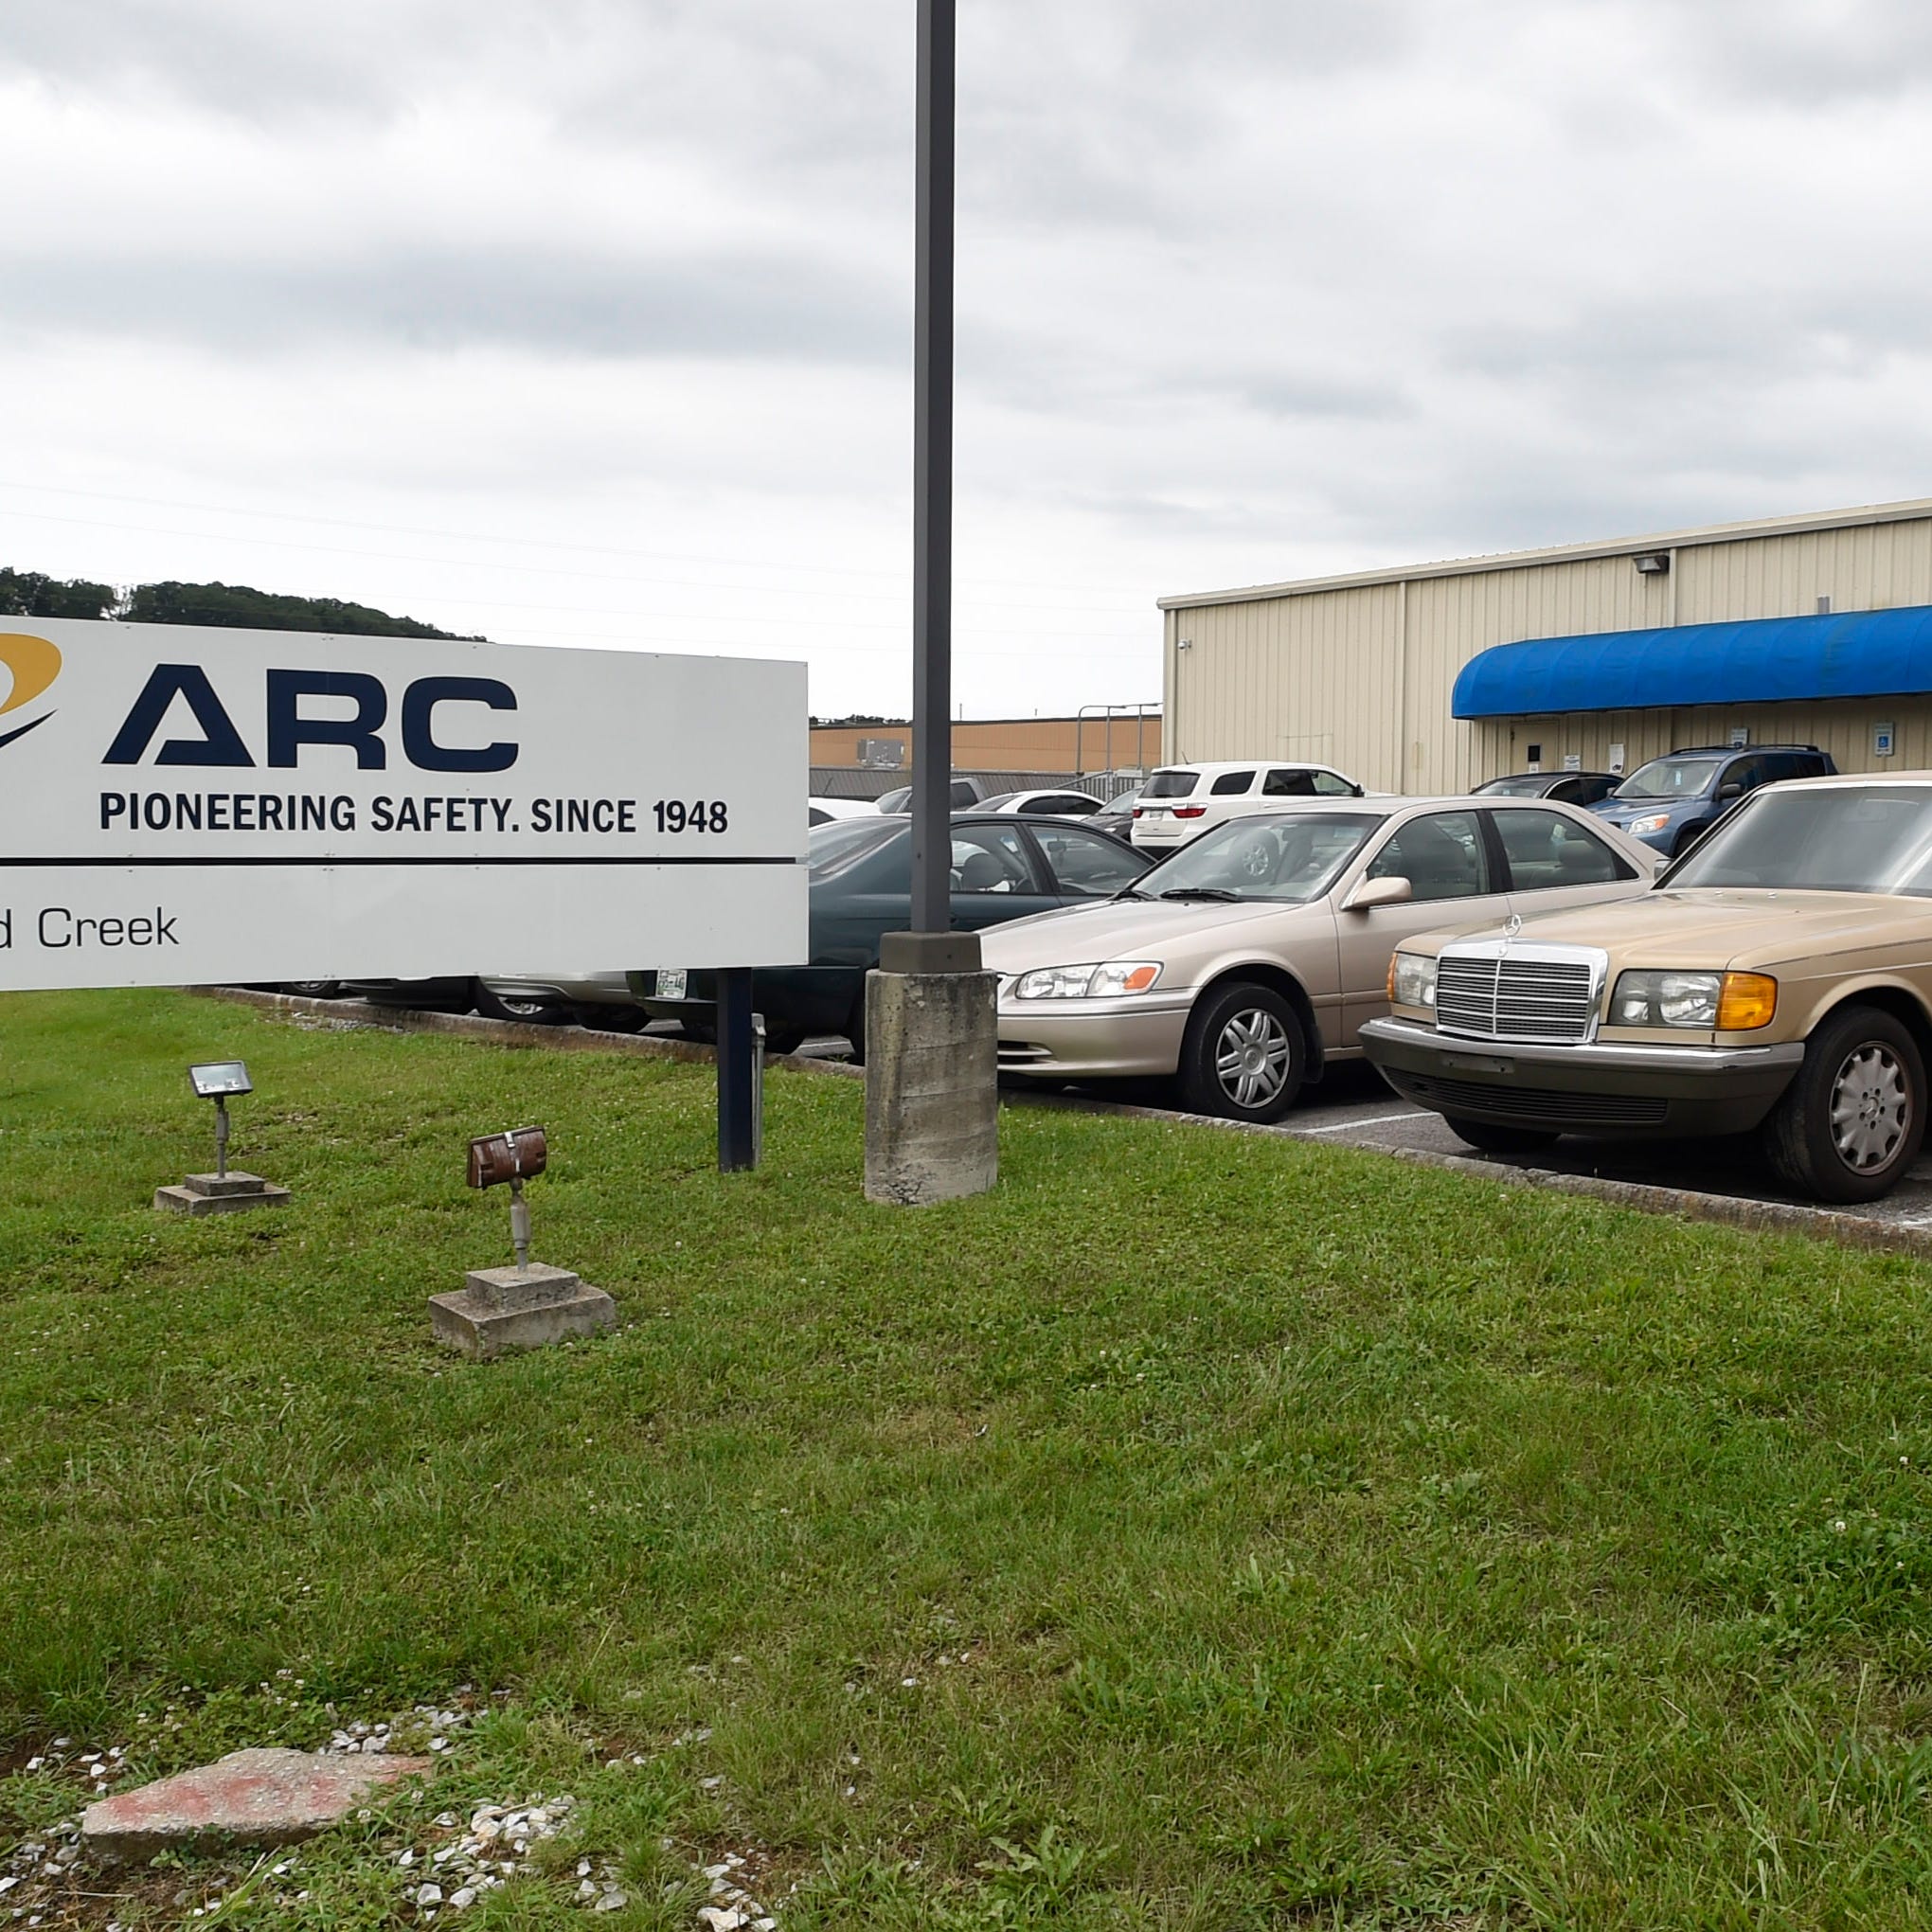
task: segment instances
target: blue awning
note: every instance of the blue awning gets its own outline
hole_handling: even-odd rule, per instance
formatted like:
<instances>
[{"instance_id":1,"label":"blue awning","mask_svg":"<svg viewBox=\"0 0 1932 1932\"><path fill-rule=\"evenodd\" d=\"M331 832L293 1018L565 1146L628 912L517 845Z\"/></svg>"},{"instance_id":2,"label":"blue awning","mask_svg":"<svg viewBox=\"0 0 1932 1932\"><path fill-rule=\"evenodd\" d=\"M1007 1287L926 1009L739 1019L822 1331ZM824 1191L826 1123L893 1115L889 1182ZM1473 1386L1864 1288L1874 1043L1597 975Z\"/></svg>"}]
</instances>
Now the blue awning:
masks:
<instances>
[{"instance_id":1,"label":"blue awning","mask_svg":"<svg viewBox=\"0 0 1932 1932\"><path fill-rule=\"evenodd\" d=\"M1932 692L1932 607L1920 607L1758 620L1721 622L1530 640L1490 648L1465 665L1453 687L1452 712L1458 719L1873 697Z\"/></svg>"}]
</instances>

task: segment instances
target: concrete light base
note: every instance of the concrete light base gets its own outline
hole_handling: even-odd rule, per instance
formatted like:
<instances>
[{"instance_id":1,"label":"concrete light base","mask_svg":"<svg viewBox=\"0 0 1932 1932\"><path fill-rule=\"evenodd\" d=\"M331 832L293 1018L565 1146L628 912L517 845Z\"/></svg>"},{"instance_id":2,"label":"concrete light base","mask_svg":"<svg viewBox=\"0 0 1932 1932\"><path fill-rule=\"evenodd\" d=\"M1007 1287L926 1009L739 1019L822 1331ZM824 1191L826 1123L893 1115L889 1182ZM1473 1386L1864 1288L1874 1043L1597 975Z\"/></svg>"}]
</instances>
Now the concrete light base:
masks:
<instances>
[{"instance_id":1,"label":"concrete light base","mask_svg":"<svg viewBox=\"0 0 1932 1932\"><path fill-rule=\"evenodd\" d=\"M872 1201L901 1205L924 1205L988 1191L997 1180L996 975L975 971L905 972L876 970L868 975L866 1021L867 1095L865 1195Z\"/></svg>"},{"instance_id":2,"label":"concrete light base","mask_svg":"<svg viewBox=\"0 0 1932 1932\"><path fill-rule=\"evenodd\" d=\"M227 1175L189 1174L181 1186L157 1189L153 1202L154 1208L197 1216L234 1212L257 1208L285 1205L292 1200L292 1191L249 1173L231 1171Z\"/></svg>"},{"instance_id":3,"label":"concrete light base","mask_svg":"<svg viewBox=\"0 0 1932 1932\"><path fill-rule=\"evenodd\" d=\"M479 1360L508 1351L536 1348L615 1326L617 1317L613 1298L605 1292L582 1283L576 1272L534 1262L526 1268L508 1267L469 1272L464 1290L428 1297L435 1340Z\"/></svg>"}]
</instances>

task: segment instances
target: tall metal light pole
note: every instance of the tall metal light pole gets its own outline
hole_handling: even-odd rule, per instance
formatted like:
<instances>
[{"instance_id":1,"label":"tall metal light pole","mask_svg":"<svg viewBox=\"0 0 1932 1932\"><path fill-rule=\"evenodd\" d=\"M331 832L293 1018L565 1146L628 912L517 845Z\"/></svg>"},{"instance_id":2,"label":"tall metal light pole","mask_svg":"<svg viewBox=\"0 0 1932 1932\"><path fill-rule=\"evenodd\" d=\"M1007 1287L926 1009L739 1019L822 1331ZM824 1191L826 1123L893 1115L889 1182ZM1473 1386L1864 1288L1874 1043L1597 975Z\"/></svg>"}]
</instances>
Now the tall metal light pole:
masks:
<instances>
[{"instance_id":1,"label":"tall metal light pole","mask_svg":"<svg viewBox=\"0 0 1932 1932\"><path fill-rule=\"evenodd\" d=\"M866 1194L874 1201L917 1205L984 1191L997 1181L996 981L982 969L978 934L951 932L951 606L955 67L956 0L918 0L917 60L914 667L911 931L883 936L879 970L868 976L866 1011L867 1089Z\"/></svg>"},{"instance_id":2,"label":"tall metal light pole","mask_svg":"<svg viewBox=\"0 0 1932 1932\"><path fill-rule=\"evenodd\" d=\"M911 930L942 934L950 929L951 667L956 0L918 0L916 213L914 635Z\"/></svg>"}]
</instances>

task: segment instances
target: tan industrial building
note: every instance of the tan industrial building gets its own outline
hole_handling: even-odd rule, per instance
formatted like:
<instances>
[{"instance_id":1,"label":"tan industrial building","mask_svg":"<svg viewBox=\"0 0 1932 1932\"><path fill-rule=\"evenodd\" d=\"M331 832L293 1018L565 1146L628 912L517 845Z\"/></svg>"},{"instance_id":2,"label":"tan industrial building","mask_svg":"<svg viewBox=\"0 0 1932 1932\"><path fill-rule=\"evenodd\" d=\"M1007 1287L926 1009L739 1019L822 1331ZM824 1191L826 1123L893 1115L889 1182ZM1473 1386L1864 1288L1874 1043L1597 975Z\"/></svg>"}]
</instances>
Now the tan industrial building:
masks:
<instances>
[{"instance_id":1,"label":"tan industrial building","mask_svg":"<svg viewBox=\"0 0 1932 1932\"><path fill-rule=\"evenodd\" d=\"M1376 791L1461 792L1493 776L1528 769L1626 770L1673 746L1781 742L1816 743L1849 771L1932 767L1932 498L1902 503L1162 599L1168 756L1172 760L1272 757L1331 763Z\"/></svg>"},{"instance_id":2,"label":"tan industrial building","mask_svg":"<svg viewBox=\"0 0 1932 1932\"><path fill-rule=\"evenodd\" d=\"M1078 774L1152 768L1161 761L1162 719L1156 707L1092 706L1080 715L959 721L952 726L953 763L957 769L1060 774ZM815 768L853 768L911 771L912 731L907 722L856 725L814 725L811 732L811 764Z\"/></svg>"}]
</instances>

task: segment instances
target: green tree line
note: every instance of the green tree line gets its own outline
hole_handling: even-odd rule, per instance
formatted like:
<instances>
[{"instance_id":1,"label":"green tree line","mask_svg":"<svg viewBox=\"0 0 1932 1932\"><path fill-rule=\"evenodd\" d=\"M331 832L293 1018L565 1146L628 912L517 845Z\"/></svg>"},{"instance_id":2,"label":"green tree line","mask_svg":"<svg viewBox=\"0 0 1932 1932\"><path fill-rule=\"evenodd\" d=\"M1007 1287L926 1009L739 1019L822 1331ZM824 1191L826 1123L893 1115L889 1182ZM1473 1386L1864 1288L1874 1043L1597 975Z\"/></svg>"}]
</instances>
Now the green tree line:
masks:
<instances>
[{"instance_id":1,"label":"green tree line","mask_svg":"<svg viewBox=\"0 0 1932 1932\"><path fill-rule=\"evenodd\" d=\"M137 585L124 595L113 586L79 579L59 580L43 573L0 566L0 617L116 618L126 621L448 639L460 636L412 618L342 599L282 595L227 583L166 581Z\"/></svg>"}]
</instances>

